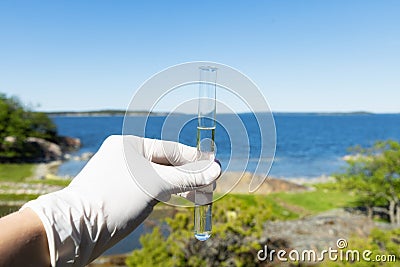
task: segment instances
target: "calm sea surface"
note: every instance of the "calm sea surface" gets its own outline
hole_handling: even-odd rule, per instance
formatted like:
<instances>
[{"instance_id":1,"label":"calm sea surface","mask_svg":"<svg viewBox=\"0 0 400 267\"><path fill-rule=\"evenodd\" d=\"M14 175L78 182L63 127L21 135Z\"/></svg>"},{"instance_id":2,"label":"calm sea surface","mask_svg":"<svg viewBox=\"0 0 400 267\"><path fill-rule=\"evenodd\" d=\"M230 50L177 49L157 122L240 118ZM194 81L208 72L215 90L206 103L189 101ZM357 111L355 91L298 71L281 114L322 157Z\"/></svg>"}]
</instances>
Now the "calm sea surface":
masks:
<instances>
[{"instance_id":1,"label":"calm sea surface","mask_svg":"<svg viewBox=\"0 0 400 267\"><path fill-rule=\"evenodd\" d=\"M377 140L393 139L400 140L400 114L336 115L298 114L282 114L274 114L276 129L276 152L274 161L269 176L290 178L297 177L311 178L338 172L343 165L342 157L348 153L348 148L355 145L370 146ZM244 114L239 116L244 125L236 124L234 115L221 115L217 118L223 123L217 126L216 133L217 157L221 160L224 169L234 171L243 169L243 164L235 164L247 159L246 170L250 171L254 170L262 147L259 130L254 117L249 114ZM95 152L107 136L114 134L121 134L124 119L121 115L112 117L53 117L61 135L77 137L81 139L83 146L76 154L87 152ZM196 146L196 120L188 116L180 116L172 119L164 117L151 117L146 121L146 117L129 117L129 124L134 126L129 133L153 138L178 141L192 146ZM69 161L62 165L59 171L60 175L75 176L86 163L81 161ZM232 133L242 132L238 147L233 145L229 138ZM142 125L146 125L143 129Z\"/></svg>"}]
</instances>

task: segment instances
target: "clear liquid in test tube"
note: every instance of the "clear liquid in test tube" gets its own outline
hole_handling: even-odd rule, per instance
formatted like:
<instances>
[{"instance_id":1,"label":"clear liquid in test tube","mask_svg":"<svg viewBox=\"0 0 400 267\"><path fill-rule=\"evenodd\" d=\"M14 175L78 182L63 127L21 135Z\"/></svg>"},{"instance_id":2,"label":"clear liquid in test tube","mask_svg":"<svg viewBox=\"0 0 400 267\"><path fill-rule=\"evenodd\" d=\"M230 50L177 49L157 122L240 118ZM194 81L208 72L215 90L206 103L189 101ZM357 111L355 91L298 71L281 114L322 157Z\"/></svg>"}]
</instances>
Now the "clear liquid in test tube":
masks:
<instances>
[{"instance_id":1,"label":"clear liquid in test tube","mask_svg":"<svg viewBox=\"0 0 400 267\"><path fill-rule=\"evenodd\" d=\"M208 159L215 157L215 147L214 143L216 123L216 86L217 68L208 66L200 67L200 77L199 92L198 113L197 140L197 148L200 153L199 159ZM212 207L213 185L208 186L195 191L194 225L194 230L195 236L198 240L203 241L207 240L211 236L212 228Z\"/></svg>"}]
</instances>

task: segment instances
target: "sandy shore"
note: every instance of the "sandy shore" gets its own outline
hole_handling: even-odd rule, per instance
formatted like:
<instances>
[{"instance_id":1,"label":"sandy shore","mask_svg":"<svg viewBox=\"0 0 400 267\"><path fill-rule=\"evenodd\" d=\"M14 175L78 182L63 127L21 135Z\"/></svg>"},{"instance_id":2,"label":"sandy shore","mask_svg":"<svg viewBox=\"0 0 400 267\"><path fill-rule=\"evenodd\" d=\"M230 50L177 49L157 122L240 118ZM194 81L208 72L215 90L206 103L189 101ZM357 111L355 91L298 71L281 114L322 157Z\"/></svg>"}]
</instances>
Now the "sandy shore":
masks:
<instances>
[{"instance_id":1,"label":"sandy shore","mask_svg":"<svg viewBox=\"0 0 400 267\"><path fill-rule=\"evenodd\" d=\"M320 177L310 179L306 178L289 178L291 179L279 178L267 177L264 181L254 193L255 194L267 194L277 192L297 192L313 190L313 188L309 185L320 183L334 182L334 177L322 176ZM255 175L251 173L230 172L226 172L217 180L217 186L215 192L219 193L223 193L227 192L234 193L245 194L249 193L249 187L253 179L256 181L262 181L262 177L255 177Z\"/></svg>"},{"instance_id":2,"label":"sandy shore","mask_svg":"<svg viewBox=\"0 0 400 267\"><path fill-rule=\"evenodd\" d=\"M36 180L45 179L49 177L50 176L56 176L59 167L62 163L62 161L51 161L53 162L45 163L38 163L36 167L31 178Z\"/></svg>"}]
</instances>

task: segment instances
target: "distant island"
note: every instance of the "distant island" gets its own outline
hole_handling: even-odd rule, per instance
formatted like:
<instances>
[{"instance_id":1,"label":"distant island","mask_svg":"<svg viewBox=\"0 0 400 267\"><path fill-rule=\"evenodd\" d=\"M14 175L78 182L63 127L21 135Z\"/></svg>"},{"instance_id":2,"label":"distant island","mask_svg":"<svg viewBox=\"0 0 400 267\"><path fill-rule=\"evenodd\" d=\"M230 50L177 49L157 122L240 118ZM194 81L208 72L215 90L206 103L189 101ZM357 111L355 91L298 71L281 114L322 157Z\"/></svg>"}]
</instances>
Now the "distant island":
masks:
<instances>
[{"instance_id":1,"label":"distant island","mask_svg":"<svg viewBox=\"0 0 400 267\"><path fill-rule=\"evenodd\" d=\"M180 113L174 112L172 113L164 111L147 111L143 110L135 111L130 111L115 109L107 109L103 110L79 111L55 111L43 112L50 116L69 116L73 117L86 116L126 116L124 115L133 116L157 116L180 115L194 115L192 114ZM339 115L374 115L378 113L376 113L365 111L355 111L351 112L271 112L275 115L318 115L322 116ZM239 114L249 114L248 112L238 113ZM222 114L229 114L227 113L219 113ZM264 113L262 112L255 112L258 113ZM396 114L395 112L390 114Z\"/></svg>"},{"instance_id":2,"label":"distant island","mask_svg":"<svg viewBox=\"0 0 400 267\"><path fill-rule=\"evenodd\" d=\"M102 116L123 116L127 115L132 116L143 116L147 115L154 116L165 116L169 114L166 112L157 112L141 111L137 111L115 110L94 110L92 111L64 111L44 112L49 116Z\"/></svg>"}]
</instances>

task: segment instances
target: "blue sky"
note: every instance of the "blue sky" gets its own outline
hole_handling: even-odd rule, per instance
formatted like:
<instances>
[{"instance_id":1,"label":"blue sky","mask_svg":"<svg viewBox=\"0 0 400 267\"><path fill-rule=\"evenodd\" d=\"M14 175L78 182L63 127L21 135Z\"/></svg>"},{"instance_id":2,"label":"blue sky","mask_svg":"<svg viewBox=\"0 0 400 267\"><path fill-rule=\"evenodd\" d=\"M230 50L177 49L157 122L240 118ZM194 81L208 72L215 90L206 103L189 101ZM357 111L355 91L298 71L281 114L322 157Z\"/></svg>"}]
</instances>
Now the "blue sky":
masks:
<instances>
[{"instance_id":1,"label":"blue sky","mask_svg":"<svg viewBox=\"0 0 400 267\"><path fill-rule=\"evenodd\" d=\"M169 66L190 61L213 61L229 65L245 73L261 88L273 111L343 111L400 112L400 1L337 0L322 1L202 1L0 1L0 92L18 96L23 102L45 111L61 110L122 109L127 107L134 92L151 75Z\"/></svg>"}]
</instances>

